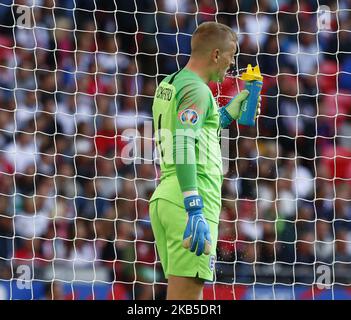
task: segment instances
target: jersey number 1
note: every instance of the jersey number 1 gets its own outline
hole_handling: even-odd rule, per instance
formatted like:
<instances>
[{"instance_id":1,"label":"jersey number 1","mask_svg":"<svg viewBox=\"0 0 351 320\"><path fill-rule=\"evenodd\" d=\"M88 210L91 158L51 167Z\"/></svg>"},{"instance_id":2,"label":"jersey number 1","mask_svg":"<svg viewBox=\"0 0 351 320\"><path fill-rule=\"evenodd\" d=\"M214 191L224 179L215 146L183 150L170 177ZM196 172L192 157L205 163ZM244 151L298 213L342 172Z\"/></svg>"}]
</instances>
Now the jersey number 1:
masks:
<instances>
[{"instance_id":1,"label":"jersey number 1","mask_svg":"<svg viewBox=\"0 0 351 320\"><path fill-rule=\"evenodd\" d=\"M160 114L158 118L158 125L157 132L158 136L157 143L159 147L161 158L161 164L163 161L164 155L164 151L161 144L162 141L161 136L161 126L162 114Z\"/></svg>"}]
</instances>

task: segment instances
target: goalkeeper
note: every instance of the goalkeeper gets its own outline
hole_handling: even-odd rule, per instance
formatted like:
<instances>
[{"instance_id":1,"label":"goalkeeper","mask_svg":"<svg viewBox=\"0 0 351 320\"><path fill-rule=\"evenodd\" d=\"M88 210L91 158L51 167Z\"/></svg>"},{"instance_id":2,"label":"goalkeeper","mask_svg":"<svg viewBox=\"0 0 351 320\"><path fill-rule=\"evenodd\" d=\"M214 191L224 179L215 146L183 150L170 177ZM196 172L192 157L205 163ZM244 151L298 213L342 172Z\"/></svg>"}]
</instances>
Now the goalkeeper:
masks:
<instances>
[{"instance_id":1,"label":"goalkeeper","mask_svg":"<svg viewBox=\"0 0 351 320\"><path fill-rule=\"evenodd\" d=\"M153 118L161 163L161 181L150 199L150 218L158 252L165 275L168 280L167 299L182 299L193 300L202 299L204 282L213 280L220 209L221 205L222 163L219 140L220 128L224 128L240 116L240 108L250 92L243 90L224 107L219 109L207 84L210 80L222 82L227 71L234 62L234 58L237 48L237 36L228 26L214 22L205 22L196 29L191 39L191 56L185 68L165 78L156 90L153 106Z\"/></svg>"}]
</instances>

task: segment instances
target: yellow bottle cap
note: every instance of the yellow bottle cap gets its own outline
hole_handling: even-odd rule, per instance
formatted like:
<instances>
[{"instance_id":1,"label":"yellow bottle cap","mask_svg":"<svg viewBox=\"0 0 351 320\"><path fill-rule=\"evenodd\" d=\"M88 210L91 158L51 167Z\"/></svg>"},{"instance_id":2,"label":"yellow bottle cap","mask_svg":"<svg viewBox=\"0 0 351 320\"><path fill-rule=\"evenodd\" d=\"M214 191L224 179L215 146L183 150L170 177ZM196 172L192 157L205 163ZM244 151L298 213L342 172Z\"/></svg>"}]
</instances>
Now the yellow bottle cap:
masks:
<instances>
[{"instance_id":1,"label":"yellow bottle cap","mask_svg":"<svg viewBox=\"0 0 351 320\"><path fill-rule=\"evenodd\" d=\"M251 65L252 64L248 64L246 72L243 73L240 79L246 81L250 81L257 80L262 81L263 79L263 78L260 72L259 66L257 64L253 69Z\"/></svg>"}]
</instances>

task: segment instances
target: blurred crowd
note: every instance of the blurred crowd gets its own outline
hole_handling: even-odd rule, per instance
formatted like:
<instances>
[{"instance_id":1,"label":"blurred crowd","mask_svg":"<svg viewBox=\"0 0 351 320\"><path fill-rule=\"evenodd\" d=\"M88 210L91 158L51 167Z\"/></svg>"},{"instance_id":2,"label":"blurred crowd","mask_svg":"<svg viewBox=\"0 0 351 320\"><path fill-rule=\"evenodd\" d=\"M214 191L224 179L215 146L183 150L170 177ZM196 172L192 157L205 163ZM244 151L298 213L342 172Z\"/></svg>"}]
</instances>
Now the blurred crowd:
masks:
<instances>
[{"instance_id":1,"label":"blurred crowd","mask_svg":"<svg viewBox=\"0 0 351 320\"><path fill-rule=\"evenodd\" d=\"M191 34L200 22L217 20L232 27L240 36L235 74L239 74L248 64L259 65L264 78L261 113L256 127L241 127L235 123L230 126L230 159L223 186L223 197L217 257L217 282L254 283L258 281L307 282L314 278L313 265L317 263L330 265L338 282L349 281L346 262L351 262L351 164L351 103L351 1L288 0L284 1L174 0L95 1L73 0L38 0L32 12L30 29L16 25L17 7L33 2L25 0L1 0L0 8L0 279L14 277L13 266L27 263L39 269L59 264L72 269L89 266L101 266L110 272L110 281L124 285L126 298L153 299L164 294L163 277L157 257L148 215L148 201L160 175L158 166L151 161L141 161L151 139L144 133L151 120L151 106L155 87L164 76L183 67L189 57ZM210 87L221 106L243 86L243 82L229 76L222 85L211 83ZM318 22L318 7L322 5L330 6L330 15ZM127 144L140 145L140 154L124 154Z\"/></svg>"}]
</instances>

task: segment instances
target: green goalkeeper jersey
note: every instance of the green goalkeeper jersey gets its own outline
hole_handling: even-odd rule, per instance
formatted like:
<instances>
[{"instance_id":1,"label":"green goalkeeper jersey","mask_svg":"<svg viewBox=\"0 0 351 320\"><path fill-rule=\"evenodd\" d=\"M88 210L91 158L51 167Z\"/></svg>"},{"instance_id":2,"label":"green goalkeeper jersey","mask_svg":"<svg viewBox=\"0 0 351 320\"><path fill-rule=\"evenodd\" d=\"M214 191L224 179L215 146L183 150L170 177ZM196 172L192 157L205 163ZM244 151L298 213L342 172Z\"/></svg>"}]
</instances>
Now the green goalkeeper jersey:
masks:
<instances>
[{"instance_id":1,"label":"green goalkeeper jersey","mask_svg":"<svg viewBox=\"0 0 351 320\"><path fill-rule=\"evenodd\" d=\"M184 207L184 198L182 192L196 189L203 198L204 204L203 212L206 218L218 224L221 202L221 188L223 179L220 143L220 126L218 108L210 89L207 85L198 75L187 69L183 69L165 78L161 83L156 91L152 108L156 139L160 157L161 177L160 182L152 196L151 201L160 198L167 200L179 206ZM177 167L183 165L182 176L182 181L178 180Z\"/></svg>"}]
</instances>

